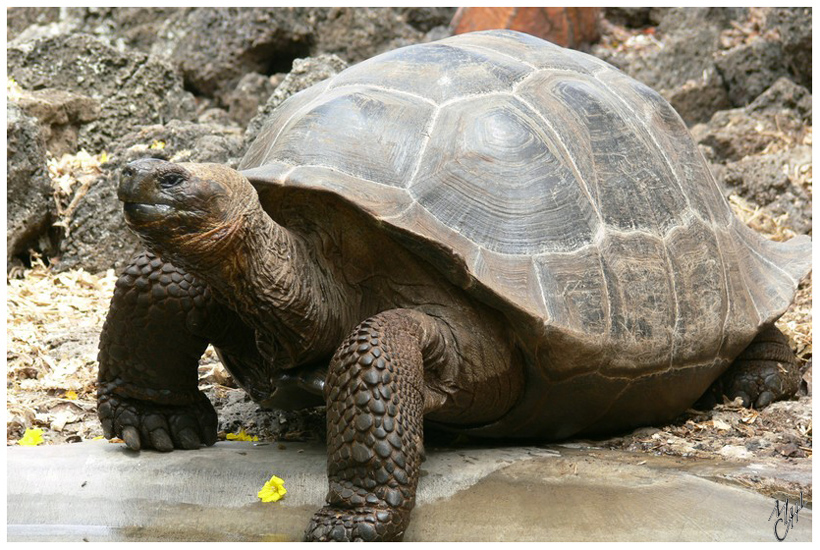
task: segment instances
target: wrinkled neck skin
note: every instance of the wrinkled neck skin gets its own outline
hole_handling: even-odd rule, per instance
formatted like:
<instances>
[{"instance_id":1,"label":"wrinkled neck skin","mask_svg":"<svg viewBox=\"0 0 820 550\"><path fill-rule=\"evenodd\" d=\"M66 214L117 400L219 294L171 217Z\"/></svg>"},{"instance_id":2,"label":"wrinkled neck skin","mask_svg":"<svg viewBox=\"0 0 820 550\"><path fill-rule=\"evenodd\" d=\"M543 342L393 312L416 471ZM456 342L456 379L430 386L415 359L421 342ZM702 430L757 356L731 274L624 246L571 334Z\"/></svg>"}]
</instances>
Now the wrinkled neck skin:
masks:
<instances>
[{"instance_id":1,"label":"wrinkled neck skin","mask_svg":"<svg viewBox=\"0 0 820 550\"><path fill-rule=\"evenodd\" d=\"M260 206L257 199L243 205L228 219L235 220L193 237L188 234L183 255L174 254L171 259L208 283L216 299L237 312L248 325L256 329L258 347L276 371L312 362L331 355L346 334L337 334L344 324L334 317L334 312L346 311L340 291L329 270L318 261L302 238L274 222Z\"/></svg>"}]
</instances>

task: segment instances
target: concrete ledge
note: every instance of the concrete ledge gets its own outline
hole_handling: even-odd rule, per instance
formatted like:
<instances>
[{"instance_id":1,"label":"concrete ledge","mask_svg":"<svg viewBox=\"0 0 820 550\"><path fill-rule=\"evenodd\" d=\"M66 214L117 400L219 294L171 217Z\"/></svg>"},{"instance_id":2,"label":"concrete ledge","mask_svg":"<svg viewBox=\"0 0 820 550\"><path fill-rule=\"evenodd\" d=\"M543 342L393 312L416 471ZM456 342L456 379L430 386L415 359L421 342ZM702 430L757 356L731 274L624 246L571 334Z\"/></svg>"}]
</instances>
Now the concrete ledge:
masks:
<instances>
[{"instance_id":1,"label":"concrete ledge","mask_svg":"<svg viewBox=\"0 0 820 550\"><path fill-rule=\"evenodd\" d=\"M75 445L8 448L7 539L13 541L299 541L312 513L322 505L326 488L324 447L313 444L257 445L239 442L221 442L210 448L169 453L130 452L121 445L99 441ZM630 463L617 454L595 449L594 458L587 452L557 446L431 451L423 467L416 508L405 541L636 541L640 540L723 541L773 541L773 521L768 521L775 500L739 488L719 484L691 473L692 468L678 469L654 460ZM272 474L283 478L289 494L279 503L260 503L255 494ZM786 540L811 540L811 510L804 507Z\"/></svg>"}]
</instances>

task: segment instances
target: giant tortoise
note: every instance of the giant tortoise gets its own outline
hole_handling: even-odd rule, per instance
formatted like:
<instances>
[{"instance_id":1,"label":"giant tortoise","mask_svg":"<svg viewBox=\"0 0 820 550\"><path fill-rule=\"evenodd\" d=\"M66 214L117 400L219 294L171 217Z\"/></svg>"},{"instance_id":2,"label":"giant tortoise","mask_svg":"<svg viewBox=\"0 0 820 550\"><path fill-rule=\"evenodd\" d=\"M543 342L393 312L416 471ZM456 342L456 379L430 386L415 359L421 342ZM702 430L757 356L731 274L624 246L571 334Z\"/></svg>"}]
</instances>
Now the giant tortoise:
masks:
<instances>
[{"instance_id":1,"label":"giant tortoise","mask_svg":"<svg viewBox=\"0 0 820 550\"><path fill-rule=\"evenodd\" d=\"M122 169L119 191L127 222L148 247L119 278L100 343L99 412L106 437L121 436L129 448L190 449L216 441L216 413L197 385L197 362L210 342L238 383L263 406L295 408L326 402L329 489L326 506L315 514L305 536L311 540L398 539L404 534L414 502L422 452L423 421L477 436L549 439L615 431L666 421L688 408L720 377L729 395L760 406L795 389L794 358L782 334L772 325L792 301L797 285L810 269L810 239L801 237L785 243L765 241L735 218L681 119L660 95L600 60L520 33L493 30L397 49L361 63L288 99L274 112L236 171L217 164L181 164L144 158Z\"/></svg>"}]
</instances>

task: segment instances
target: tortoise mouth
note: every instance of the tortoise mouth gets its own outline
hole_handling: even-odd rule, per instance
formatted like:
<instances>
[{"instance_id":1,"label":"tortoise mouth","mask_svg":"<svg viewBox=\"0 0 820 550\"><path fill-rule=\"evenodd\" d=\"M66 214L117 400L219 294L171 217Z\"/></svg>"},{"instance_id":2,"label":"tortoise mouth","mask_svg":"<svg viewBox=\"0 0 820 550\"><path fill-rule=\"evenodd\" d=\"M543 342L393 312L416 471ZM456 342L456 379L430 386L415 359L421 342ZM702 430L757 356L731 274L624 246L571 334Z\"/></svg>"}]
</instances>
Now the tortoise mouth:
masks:
<instances>
[{"instance_id":1,"label":"tortoise mouth","mask_svg":"<svg viewBox=\"0 0 820 550\"><path fill-rule=\"evenodd\" d=\"M123 211L126 222L130 225L136 226L161 223L170 223L174 225L194 223L194 227L196 227L196 221L204 217L205 213L196 209L189 209L165 202L150 203L146 202L131 202L125 201L123 204Z\"/></svg>"},{"instance_id":2,"label":"tortoise mouth","mask_svg":"<svg viewBox=\"0 0 820 550\"><path fill-rule=\"evenodd\" d=\"M169 204L157 203L123 202L123 210L126 222L134 224L161 220L176 212L175 208Z\"/></svg>"}]
</instances>

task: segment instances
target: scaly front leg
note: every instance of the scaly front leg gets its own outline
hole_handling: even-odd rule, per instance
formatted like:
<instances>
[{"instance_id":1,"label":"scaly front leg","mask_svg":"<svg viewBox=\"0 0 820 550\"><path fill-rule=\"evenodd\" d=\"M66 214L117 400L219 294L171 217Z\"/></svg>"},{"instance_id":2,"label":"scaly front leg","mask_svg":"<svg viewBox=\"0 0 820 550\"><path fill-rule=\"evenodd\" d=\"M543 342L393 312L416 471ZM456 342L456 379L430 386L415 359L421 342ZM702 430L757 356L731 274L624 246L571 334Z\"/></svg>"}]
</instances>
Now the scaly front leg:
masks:
<instances>
[{"instance_id":1,"label":"scaly front leg","mask_svg":"<svg viewBox=\"0 0 820 550\"><path fill-rule=\"evenodd\" d=\"M98 385L98 413L106 438L121 437L131 449L151 448L168 452L175 448L194 449L202 444L211 445L216 441L217 416L208 398L198 390L198 361L210 341L221 336L227 340L240 340L242 328L233 314L215 302L204 284L191 275L147 252L136 257L118 280L100 342Z\"/></svg>"},{"instance_id":2,"label":"scaly front leg","mask_svg":"<svg viewBox=\"0 0 820 550\"><path fill-rule=\"evenodd\" d=\"M325 389L327 404L329 489L326 506L315 514L306 532L306 539L343 541L358 540L401 540L408 523L414 501L423 451L422 426L424 410L424 370L426 350L435 348L441 337L432 318L413 310L392 310L380 314L362 323L339 349L331 362Z\"/></svg>"}]
</instances>

